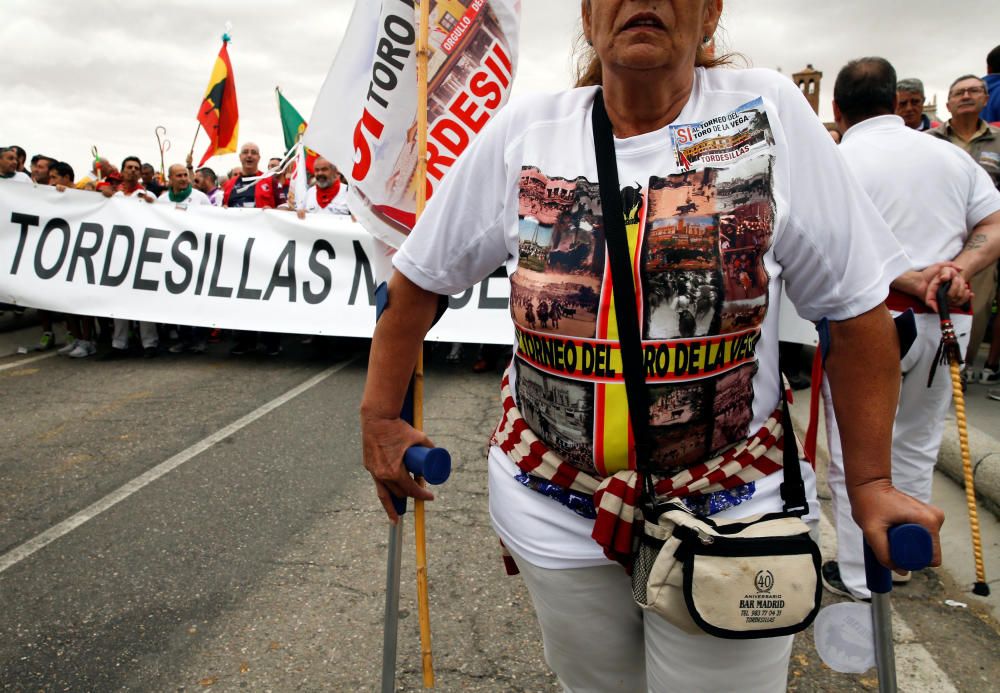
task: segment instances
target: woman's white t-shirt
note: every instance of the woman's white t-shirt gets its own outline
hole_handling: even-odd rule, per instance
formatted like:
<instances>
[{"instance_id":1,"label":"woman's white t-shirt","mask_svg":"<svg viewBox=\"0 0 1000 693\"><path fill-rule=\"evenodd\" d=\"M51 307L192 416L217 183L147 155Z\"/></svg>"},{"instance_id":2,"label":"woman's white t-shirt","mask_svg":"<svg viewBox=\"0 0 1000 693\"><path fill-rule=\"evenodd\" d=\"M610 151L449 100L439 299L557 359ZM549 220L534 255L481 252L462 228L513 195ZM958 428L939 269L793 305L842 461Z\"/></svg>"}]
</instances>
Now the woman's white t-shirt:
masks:
<instances>
[{"instance_id":1,"label":"woman's white t-shirt","mask_svg":"<svg viewBox=\"0 0 1000 693\"><path fill-rule=\"evenodd\" d=\"M758 430L779 403L778 310L782 280L801 317L811 320L846 320L882 303L892 280L912 265L844 164L823 127L791 80L768 70L696 69L691 97L673 124L653 132L614 141L633 265L649 392L654 466L668 476L691 466ZM511 310L516 332L510 389L529 426L547 445L577 467L602 476L634 465L604 237L591 119L595 87L512 101L484 130L456 165L393 260L396 268L422 288L442 295L459 293L505 263L511 279ZM499 536L518 555L543 568L581 567L605 562L601 548L589 537L594 523L524 485L519 469L498 447L490 449L490 509ZM743 516L779 505L776 479L766 478L742 490L729 512Z\"/></svg>"}]
</instances>

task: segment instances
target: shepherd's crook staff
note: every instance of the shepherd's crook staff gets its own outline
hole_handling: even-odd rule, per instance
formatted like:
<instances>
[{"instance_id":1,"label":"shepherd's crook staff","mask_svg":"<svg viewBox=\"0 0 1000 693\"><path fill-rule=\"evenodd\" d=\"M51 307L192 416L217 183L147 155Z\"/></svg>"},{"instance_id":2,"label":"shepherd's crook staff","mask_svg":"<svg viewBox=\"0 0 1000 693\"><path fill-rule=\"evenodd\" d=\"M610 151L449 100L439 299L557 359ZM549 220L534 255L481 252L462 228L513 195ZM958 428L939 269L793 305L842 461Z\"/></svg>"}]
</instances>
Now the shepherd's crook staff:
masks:
<instances>
[{"instance_id":1,"label":"shepherd's crook staff","mask_svg":"<svg viewBox=\"0 0 1000 693\"><path fill-rule=\"evenodd\" d=\"M102 167L100 159L96 145L91 147L91 151L93 158L94 163L93 167L98 183L103 179L102 172Z\"/></svg>"},{"instance_id":2,"label":"shepherd's crook staff","mask_svg":"<svg viewBox=\"0 0 1000 693\"><path fill-rule=\"evenodd\" d=\"M962 460L965 492L971 532L976 574L976 581L973 586L973 593L980 596L988 596L991 590L986 582L982 546L975 495L974 480L968 437L965 401L961 383L960 368L962 357L960 349L948 309L948 294L950 281L941 285L937 291L938 312L940 317L942 337L938 352L932 365L927 387L931 385L939 359L941 365L949 364Z\"/></svg>"},{"instance_id":3,"label":"shepherd's crook staff","mask_svg":"<svg viewBox=\"0 0 1000 693\"><path fill-rule=\"evenodd\" d=\"M166 128L162 126L156 126L154 131L156 136L160 153L161 163L161 170L160 168L161 178L165 181L166 179L165 162L164 156L165 152L170 150L171 146L170 141L166 137Z\"/></svg>"},{"instance_id":4,"label":"shepherd's crook staff","mask_svg":"<svg viewBox=\"0 0 1000 693\"><path fill-rule=\"evenodd\" d=\"M415 219L419 219L426 204L427 111L428 107L429 15L429 0L420 0L417 46L417 115L418 155L415 179L417 188ZM424 688L433 688L435 684L432 655L427 572L425 523L425 508L423 499L414 499L414 514L418 609L420 629L423 681ZM423 357L421 350L414 373L413 400L414 427L423 430L423 390L424 380Z\"/></svg>"}]
</instances>

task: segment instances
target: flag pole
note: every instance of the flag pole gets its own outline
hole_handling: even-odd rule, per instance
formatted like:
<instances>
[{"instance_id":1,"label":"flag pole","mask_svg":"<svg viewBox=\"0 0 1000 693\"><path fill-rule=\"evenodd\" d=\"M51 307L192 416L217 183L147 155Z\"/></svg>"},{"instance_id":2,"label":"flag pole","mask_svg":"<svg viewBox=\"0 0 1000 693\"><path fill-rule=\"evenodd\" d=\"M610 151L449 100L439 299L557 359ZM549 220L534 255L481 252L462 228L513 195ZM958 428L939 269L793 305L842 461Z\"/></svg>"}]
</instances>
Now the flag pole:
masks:
<instances>
[{"instance_id":1,"label":"flag pole","mask_svg":"<svg viewBox=\"0 0 1000 693\"><path fill-rule=\"evenodd\" d=\"M429 8L429 0L420 0L417 45L417 120L418 152L416 174L416 205L415 218L419 220L426 204L426 172L428 116ZM420 628L423 681L424 688L434 688L435 682L432 656L427 569L425 519L425 509L423 500L415 499L414 512L418 611ZM422 349L414 372L413 397L414 426L419 430L423 430L423 400L424 376Z\"/></svg>"},{"instance_id":2,"label":"flag pole","mask_svg":"<svg viewBox=\"0 0 1000 693\"><path fill-rule=\"evenodd\" d=\"M196 127L196 131L193 139L189 153L189 157L193 157L196 142L201 129L200 122Z\"/></svg>"},{"instance_id":3,"label":"flag pole","mask_svg":"<svg viewBox=\"0 0 1000 693\"><path fill-rule=\"evenodd\" d=\"M281 99L280 86L275 86L275 92L276 104L278 108L279 112L279 120L281 117Z\"/></svg>"}]
</instances>

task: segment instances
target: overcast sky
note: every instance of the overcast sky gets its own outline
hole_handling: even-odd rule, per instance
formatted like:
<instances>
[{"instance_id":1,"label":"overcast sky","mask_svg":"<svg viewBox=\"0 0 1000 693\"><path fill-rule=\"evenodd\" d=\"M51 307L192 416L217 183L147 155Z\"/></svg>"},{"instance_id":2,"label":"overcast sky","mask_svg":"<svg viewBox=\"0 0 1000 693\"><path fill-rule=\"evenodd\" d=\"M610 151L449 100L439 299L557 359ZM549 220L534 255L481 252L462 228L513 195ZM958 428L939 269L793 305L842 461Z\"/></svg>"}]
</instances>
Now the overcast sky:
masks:
<instances>
[{"instance_id":1,"label":"overcast sky","mask_svg":"<svg viewBox=\"0 0 1000 693\"><path fill-rule=\"evenodd\" d=\"M4 48L0 77L4 92L0 129L0 144L19 144L31 154L40 152L71 162L80 177L89 169L91 145L117 165L125 155L135 154L160 167L154 129L162 124L172 145L165 163L183 161L198 124L195 118L227 21L232 23L231 57L238 91L241 141L256 140L265 156L280 155L283 144L274 93L276 84L307 119L337 49L354 0L297 0L229 3L180 0L166 2L102 0L0 0L0 43ZM1000 42L1000 1L964 0L950 4L927 0L841 0L820 3L797 0L727 0L721 35L722 48L741 53L753 66L779 68L789 75L810 63L824 72L821 115L828 119L833 79L847 59L874 54L890 59L901 77L922 77L930 95L938 94L939 115L947 117L944 101L948 85L957 75L985 72L985 54ZM579 0L522 0L522 36L515 92L559 90L570 85L572 40L579 28ZM221 172L237 164L235 155L212 159L209 164ZM196 161L208 143L202 132L196 147Z\"/></svg>"}]
</instances>

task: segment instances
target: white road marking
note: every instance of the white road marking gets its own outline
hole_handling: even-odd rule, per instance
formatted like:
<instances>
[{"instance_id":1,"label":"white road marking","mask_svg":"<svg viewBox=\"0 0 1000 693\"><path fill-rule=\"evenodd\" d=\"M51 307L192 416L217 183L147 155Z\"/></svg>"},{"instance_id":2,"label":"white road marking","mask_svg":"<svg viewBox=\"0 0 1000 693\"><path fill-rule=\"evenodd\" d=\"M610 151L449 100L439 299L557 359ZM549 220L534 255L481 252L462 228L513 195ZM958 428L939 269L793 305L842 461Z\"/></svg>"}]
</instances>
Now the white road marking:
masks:
<instances>
[{"instance_id":1,"label":"white road marking","mask_svg":"<svg viewBox=\"0 0 1000 693\"><path fill-rule=\"evenodd\" d=\"M23 366L35 362L55 356L58 352L52 351L40 355L22 359L8 364L0 365L0 371L22 367Z\"/></svg>"},{"instance_id":2,"label":"white road marking","mask_svg":"<svg viewBox=\"0 0 1000 693\"><path fill-rule=\"evenodd\" d=\"M897 674L897 686L900 693L922 693L928 691L934 691L938 693L958 693L957 689L945 672L940 669L926 648L920 644L896 643L895 648L895 654Z\"/></svg>"},{"instance_id":3,"label":"white road marking","mask_svg":"<svg viewBox=\"0 0 1000 693\"><path fill-rule=\"evenodd\" d=\"M327 369L223 428L219 430L125 484L96 502L8 552L0 557L0 574L13 566L102 513L219 442L315 386L352 363L356 357Z\"/></svg>"},{"instance_id":4,"label":"white road marking","mask_svg":"<svg viewBox=\"0 0 1000 693\"><path fill-rule=\"evenodd\" d=\"M940 668L924 645L916 641L916 635L893 605L892 610L894 648L896 664L898 690L902 693L912 692L934 691L944 693L957 693L957 689L953 684L947 674ZM833 509L825 509L820 515L821 552L825 560L836 558L836 534L835 529L827 517L827 511Z\"/></svg>"}]
</instances>

